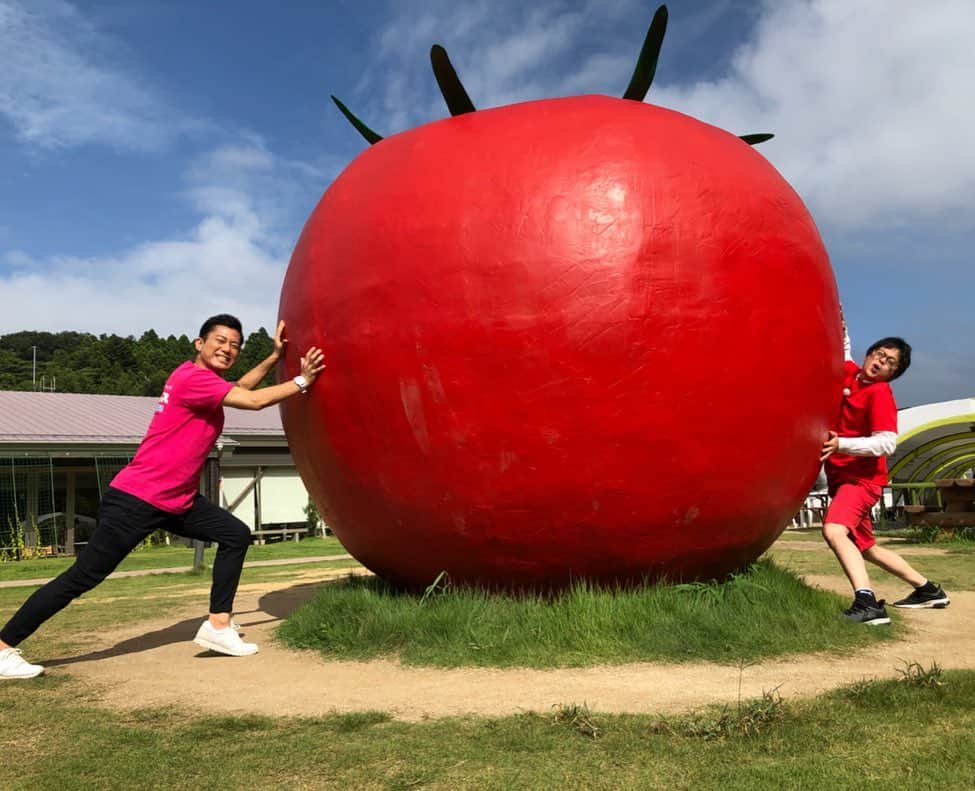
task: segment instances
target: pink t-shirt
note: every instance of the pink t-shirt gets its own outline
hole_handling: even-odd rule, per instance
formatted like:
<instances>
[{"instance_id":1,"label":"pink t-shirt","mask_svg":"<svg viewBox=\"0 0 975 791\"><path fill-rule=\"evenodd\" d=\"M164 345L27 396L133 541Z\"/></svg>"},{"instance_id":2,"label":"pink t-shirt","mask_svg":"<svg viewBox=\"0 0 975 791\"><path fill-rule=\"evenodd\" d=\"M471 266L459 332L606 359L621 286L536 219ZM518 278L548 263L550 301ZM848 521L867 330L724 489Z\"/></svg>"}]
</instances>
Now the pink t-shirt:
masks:
<instances>
[{"instance_id":1,"label":"pink t-shirt","mask_svg":"<svg viewBox=\"0 0 975 791\"><path fill-rule=\"evenodd\" d=\"M187 361L174 370L168 379L152 420L132 462L117 474L110 485L135 496L162 510L173 513L182 513L189 509L199 486L199 478L207 457L224 426L223 400L234 385L210 370L198 367L192 361Z\"/></svg>"}]
</instances>

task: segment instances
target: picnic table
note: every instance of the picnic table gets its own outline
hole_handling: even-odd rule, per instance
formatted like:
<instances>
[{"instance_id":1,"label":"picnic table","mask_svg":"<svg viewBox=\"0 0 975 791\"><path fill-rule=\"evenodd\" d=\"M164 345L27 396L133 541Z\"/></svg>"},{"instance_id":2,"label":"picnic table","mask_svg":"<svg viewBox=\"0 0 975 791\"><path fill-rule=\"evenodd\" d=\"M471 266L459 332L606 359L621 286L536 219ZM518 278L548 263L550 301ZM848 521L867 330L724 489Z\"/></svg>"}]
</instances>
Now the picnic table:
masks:
<instances>
[{"instance_id":1,"label":"picnic table","mask_svg":"<svg viewBox=\"0 0 975 791\"><path fill-rule=\"evenodd\" d=\"M962 478L963 479L941 479L934 482L943 506L941 509L920 505L910 505L904 507L909 525L920 525L943 528L947 530L962 527L975 527L975 480Z\"/></svg>"}]
</instances>

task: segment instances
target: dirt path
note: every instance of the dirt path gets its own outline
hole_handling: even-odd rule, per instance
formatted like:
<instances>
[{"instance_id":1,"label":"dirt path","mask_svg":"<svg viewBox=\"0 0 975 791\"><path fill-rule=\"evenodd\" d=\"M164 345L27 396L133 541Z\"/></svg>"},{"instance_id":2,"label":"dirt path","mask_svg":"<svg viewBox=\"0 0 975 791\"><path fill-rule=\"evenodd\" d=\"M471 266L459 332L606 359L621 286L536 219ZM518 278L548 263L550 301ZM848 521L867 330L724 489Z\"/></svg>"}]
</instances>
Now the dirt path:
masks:
<instances>
[{"instance_id":1,"label":"dirt path","mask_svg":"<svg viewBox=\"0 0 975 791\"><path fill-rule=\"evenodd\" d=\"M383 710L405 721L464 714L503 715L529 710L546 711L556 704L585 703L594 711L673 714L711 703L734 702L738 697L739 668L708 663L678 664L647 663L555 670L432 669L403 667L393 661L325 662L316 652L287 650L270 638L276 625L329 579L349 574L349 570L301 570L288 580L241 586L236 617L247 639L261 644L260 654L244 658L224 657L201 651L190 642L200 622L199 611L188 611L162 621L150 621L101 635L85 654L62 658L42 658L52 674L66 671L92 685L105 705L114 708L170 706L221 714L319 715L331 712ZM784 697L807 696L866 677L895 677L906 660L929 666L933 659L944 668L975 668L975 632L971 628L975 607L975 592L953 593L951 606L944 610L902 611L911 633L902 641L867 649L847 658L818 655L768 661L746 668L741 677L741 694L748 699L776 687ZM846 593L844 580L833 577L808 577L813 584Z\"/></svg>"}]
</instances>

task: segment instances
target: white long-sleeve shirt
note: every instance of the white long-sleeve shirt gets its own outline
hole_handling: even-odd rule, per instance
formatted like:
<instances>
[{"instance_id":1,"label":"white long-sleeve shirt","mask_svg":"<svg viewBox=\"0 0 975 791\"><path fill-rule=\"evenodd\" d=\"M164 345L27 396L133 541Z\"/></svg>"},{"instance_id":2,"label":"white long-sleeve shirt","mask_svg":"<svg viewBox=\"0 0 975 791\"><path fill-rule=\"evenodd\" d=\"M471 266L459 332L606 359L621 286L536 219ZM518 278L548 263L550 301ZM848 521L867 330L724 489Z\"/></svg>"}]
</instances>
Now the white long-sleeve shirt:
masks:
<instances>
[{"instance_id":1,"label":"white long-sleeve shirt","mask_svg":"<svg viewBox=\"0 0 975 791\"><path fill-rule=\"evenodd\" d=\"M896 448L896 432L882 431L873 433L870 437L858 437L838 438L837 452L855 456L873 456L877 457L891 455ZM843 347L844 351L844 360L853 361L851 340L848 332L844 329Z\"/></svg>"}]
</instances>

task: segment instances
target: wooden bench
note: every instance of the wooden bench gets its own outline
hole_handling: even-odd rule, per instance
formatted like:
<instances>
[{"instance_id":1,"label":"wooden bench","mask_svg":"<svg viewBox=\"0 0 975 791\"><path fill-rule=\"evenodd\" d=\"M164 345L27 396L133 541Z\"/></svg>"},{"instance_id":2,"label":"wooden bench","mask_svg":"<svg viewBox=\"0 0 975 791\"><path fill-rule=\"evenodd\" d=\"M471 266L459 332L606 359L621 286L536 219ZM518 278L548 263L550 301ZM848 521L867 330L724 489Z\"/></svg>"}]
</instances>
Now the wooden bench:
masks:
<instances>
[{"instance_id":1,"label":"wooden bench","mask_svg":"<svg viewBox=\"0 0 975 791\"><path fill-rule=\"evenodd\" d=\"M961 513L975 513L975 480L969 479L942 479L934 481L941 498L946 512Z\"/></svg>"},{"instance_id":2,"label":"wooden bench","mask_svg":"<svg viewBox=\"0 0 975 791\"><path fill-rule=\"evenodd\" d=\"M975 527L975 512L970 513L962 512L950 512L927 508L923 506L904 506L908 525L913 526L920 525L955 528L960 527Z\"/></svg>"},{"instance_id":3,"label":"wooden bench","mask_svg":"<svg viewBox=\"0 0 975 791\"><path fill-rule=\"evenodd\" d=\"M941 512L941 509L935 506L919 505L906 505L902 507L906 514L913 515Z\"/></svg>"},{"instance_id":4,"label":"wooden bench","mask_svg":"<svg viewBox=\"0 0 975 791\"><path fill-rule=\"evenodd\" d=\"M975 527L975 481L967 479L943 479L934 482L944 504L944 509L921 505L908 505L904 507L908 525L934 527L940 528L949 533L956 528Z\"/></svg>"},{"instance_id":5,"label":"wooden bench","mask_svg":"<svg viewBox=\"0 0 975 791\"><path fill-rule=\"evenodd\" d=\"M280 536L283 542L291 537L296 542L309 533L309 528L304 527L298 528L287 528L265 529L257 530L252 532L252 538L256 544L264 546L266 537L275 536Z\"/></svg>"}]
</instances>

